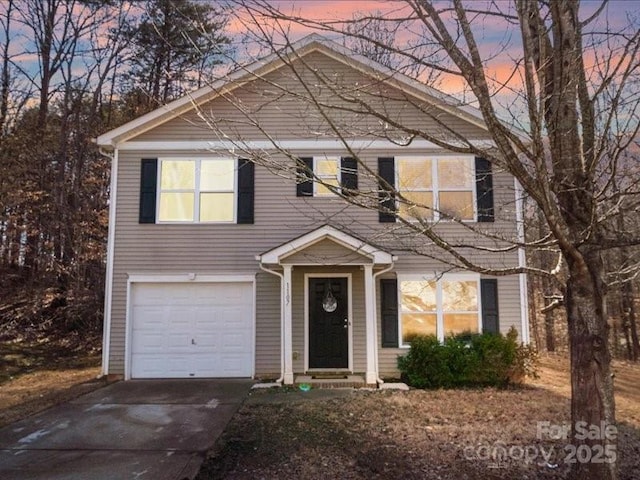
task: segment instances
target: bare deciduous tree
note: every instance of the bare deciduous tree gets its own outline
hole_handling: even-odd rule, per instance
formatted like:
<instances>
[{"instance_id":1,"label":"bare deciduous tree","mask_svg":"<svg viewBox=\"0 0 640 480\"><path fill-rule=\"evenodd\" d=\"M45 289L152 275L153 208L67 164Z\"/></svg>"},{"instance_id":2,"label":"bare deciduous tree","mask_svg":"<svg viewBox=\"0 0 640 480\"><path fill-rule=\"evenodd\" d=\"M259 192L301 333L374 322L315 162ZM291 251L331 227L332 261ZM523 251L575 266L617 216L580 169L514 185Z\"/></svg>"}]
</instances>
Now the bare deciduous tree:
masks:
<instances>
[{"instance_id":1,"label":"bare deciduous tree","mask_svg":"<svg viewBox=\"0 0 640 480\"><path fill-rule=\"evenodd\" d=\"M606 1L588 15L581 14L579 0L538 1L516 0L510 3L409 0L385 13L384 22L413 33L414 44L379 41L364 29L353 27L363 19L312 19L285 13L268 1L237 1L241 21L252 25L252 35L259 37L289 69L291 80L303 86L294 97L307 105L305 120L318 136L342 140L345 150L357 160L360 152L349 139L375 136L406 145L420 138L450 151L486 157L495 168L511 173L540 212L549 234L526 243L521 236L512 237L489 234L495 245L447 237L430 222L399 220L403 231L411 233L396 245L438 258L450 266L499 275L533 271L548 278L561 293L569 330L572 377L571 412L575 446L615 451L616 438L584 438L576 427L615 425L615 415L607 307L609 275L603 255L640 244L637 227L640 167L624 154L638 140L639 121L640 33L638 19L631 14L615 30L605 22ZM292 24L345 36L363 52L373 51L378 58L395 57L441 74L461 85L460 92L479 109L491 140L490 144L474 141L439 120L430 108L408 97L393 97L383 84L356 87L308 65L290 49L289 32ZM550 269L516 268L498 269L477 263L474 251L506 252L518 248L556 250L558 261ZM409 209L430 209L384 183L362 161L360 166L390 194L380 203L378 190L352 192L333 188L345 201L365 208L386 210L395 201ZM575 478L612 479L617 477L615 460L602 463L578 462L572 467ZM405 102L438 126L429 130L404 122L384 108L394 102ZM257 153L240 142L235 146L279 175L295 175L295 168L273 161L266 152ZM266 129L258 107L235 101L249 125L277 143ZM495 51L483 46L483 29L488 23L504 32ZM238 138L236 128L210 115L207 121L223 138ZM271 83L267 77L258 77L263 92L277 92L283 99L289 92L287 86ZM465 223L446 212L438 213L465 226L471 239L489 232ZM507 75L493 73L491 62L502 55L507 61ZM624 169L628 180L620 191L611 188ZM399 74L390 63L385 80L392 81ZM616 213L622 209L631 217L620 226ZM433 55L421 55L415 45L429 46ZM508 123L501 119L504 113L511 115ZM624 268L637 271L637 263ZM280 151L294 160L292 152ZM233 94L224 93L232 104Z\"/></svg>"}]
</instances>

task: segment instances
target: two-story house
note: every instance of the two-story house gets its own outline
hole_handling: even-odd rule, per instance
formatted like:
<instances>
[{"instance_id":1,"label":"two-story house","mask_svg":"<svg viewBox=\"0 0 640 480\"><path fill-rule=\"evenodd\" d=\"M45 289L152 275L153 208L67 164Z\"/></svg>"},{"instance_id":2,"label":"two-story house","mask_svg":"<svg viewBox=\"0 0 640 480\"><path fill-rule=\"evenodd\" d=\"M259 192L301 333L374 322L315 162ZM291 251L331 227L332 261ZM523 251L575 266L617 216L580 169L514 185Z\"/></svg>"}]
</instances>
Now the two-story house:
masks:
<instances>
[{"instance_id":1,"label":"two-story house","mask_svg":"<svg viewBox=\"0 0 640 480\"><path fill-rule=\"evenodd\" d=\"M455 255L437 245L441 237L474 262L496 270L522 267L524 255L505 240L518 238L521 212L515 178L472 155L455 153L421 137L420 131L459 135L475 143L490 139L479 112L421 83L405 77L315 34L299 41L289 53L275 54L238 70L216 82L98 137L97 144L112 160L112 175L105 304L103 373L126 378L252 377L277 379L287 384L313 372L358 375L368 384L375 384L385 377L397 377L397 356L406 353L412 334L430 333L442 338L454 332L506 331L515 326L524 342L528 341L526 280L523 274L490 276L462 268ZM394 127L394 120L416 131L408 137ZM438 237L423 234L431 229Z\"/></svg>"}]
</instances>

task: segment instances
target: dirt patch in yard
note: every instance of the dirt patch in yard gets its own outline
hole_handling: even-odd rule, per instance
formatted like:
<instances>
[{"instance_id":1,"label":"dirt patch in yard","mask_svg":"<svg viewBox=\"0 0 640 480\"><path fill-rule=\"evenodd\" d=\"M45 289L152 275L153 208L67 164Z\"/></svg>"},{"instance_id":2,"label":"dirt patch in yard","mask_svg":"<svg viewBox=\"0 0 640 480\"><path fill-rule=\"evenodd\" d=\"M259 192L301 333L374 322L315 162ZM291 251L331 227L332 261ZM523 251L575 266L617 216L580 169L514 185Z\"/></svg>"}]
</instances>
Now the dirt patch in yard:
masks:
<instances>
[{"instance_id":1,"label":"dirt patch in yard","mask_svg":"<svg viewBox=\"0 0 640 480\"><path fill-rule=\"evenodd\" d=\"M566 479L568 468L564 462L566 441L538 437L538 422L561 424L569 421L568 377L563 370L567 365L544 358L542 376L534 385L512 390L452 390L395 392L385 391L345 391L331 395L312 391L307 395L291 390L258 391L252 393L233 419L202 468L198 479L268 479L291 478L325 479L384 479L388 478L443 479ZM618 454L621 480L640 479L640 370L638 366L623 367L617 375L624 387L619 389L620 421Z\"/></svg>"}]
</instances>

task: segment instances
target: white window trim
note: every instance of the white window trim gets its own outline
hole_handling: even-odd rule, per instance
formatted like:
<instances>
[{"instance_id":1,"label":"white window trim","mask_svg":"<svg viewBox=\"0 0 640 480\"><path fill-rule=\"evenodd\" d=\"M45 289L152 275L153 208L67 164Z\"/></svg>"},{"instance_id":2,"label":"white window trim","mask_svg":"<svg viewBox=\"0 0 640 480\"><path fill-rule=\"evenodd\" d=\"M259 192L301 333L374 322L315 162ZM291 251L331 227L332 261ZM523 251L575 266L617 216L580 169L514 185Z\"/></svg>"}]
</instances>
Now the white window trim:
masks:
<instances>
[{"instance_id":1,"label":"white window trim","mask_svg":"<svg viewBox=\"0 0 640 480\"><path fill-rule=\"evenodd\" d=\"M461 219L460 222L467 223L477 222L478 215L477 198L477 183L475 179L476 174L475 167L475 156L452 154L450 155L402 155L394 157L395 179L395 187L398 192L406 191L427 192L432 192L433 216L428 222L453 221L445 218L440 218L439 201L439 196L440 190L438 171L438 160L449 158L461 158L466 159L470 162L472 172L471 187L473 207L473 218L469 219ZM399 174L399 159L403 159L412 161L423 160L431 160L432 183L432 187L423 189L401 189ZM459 191L468 193L469 189L459 187L454 188L441 189L444 191L451 192ZM410 218L407 221L418 222L418 219ZM399 200L396 207L399 212Z\"/></svg>"},{"instance_id":2,"label":"white window trim","mask_svg":"<svg viewBox=\"0 0 640 480\"><path fill-rule=\"evenodd\" d=\"M319 180L328 179L328 176L323 176L318 173L317 162L323 160L335 160L337 164L337 174L336 176L338 184L338 191L340 191L342 183L342 157L333 155L326 155L322 156L313 156L313 173L314 177L313 182L313 197L325 198L335 196L333 192L322 193L317 190L320 184Z\"/></svg>"},{"instance_id":3,"label":"white window trim","mask_svg":"<svg viewBox=\"0 0 640 480\"><path fill-rule=\"evenodd\" d=\"M205 225L220 224L237 224L238 176L238 157L158 157L157 174L156 203L156 224L181 225L192 225L201 224ZM164 221L160 220L160 196L163 191L161 187L162 176L162 163L165 161L191 161L196 162L194 185L194 190L188 190L183 189L175 190L169 190L173 193L194 193L194 219L191 221ZM233 191L227 190L215 190L217 191L205 190L201 191L199 187L201 170L200 165L202 161L227 161L231 159L234 163L234 168ZM200 221L200 193L233 193L233 219L229 221Z\"/></svg>"},{"instance_id":4,"label":"white window trim","mask_svg":"<svg viewBox=\"0 0 640 480\"><path fill-rule=\"evenodd\" d=\"M442 281L471 281L475 280L477 284L477 292L478 308L477 312L478 318L478 333L482 333L482 315L480 275L475 273L447 273L445 274L432 274L428 275L410 274L402 274L397 276L398 320L398 344L400 348L409 348L411 345L403 343L402 318L402 314L408 312L403 312L402 307L402 291L401 286L403 281L436 281L436 336L440 342L444 342L444 321ZM474 313L471 311L463 311L461 310L454 313Z\"/></svg>"}]
</instances>

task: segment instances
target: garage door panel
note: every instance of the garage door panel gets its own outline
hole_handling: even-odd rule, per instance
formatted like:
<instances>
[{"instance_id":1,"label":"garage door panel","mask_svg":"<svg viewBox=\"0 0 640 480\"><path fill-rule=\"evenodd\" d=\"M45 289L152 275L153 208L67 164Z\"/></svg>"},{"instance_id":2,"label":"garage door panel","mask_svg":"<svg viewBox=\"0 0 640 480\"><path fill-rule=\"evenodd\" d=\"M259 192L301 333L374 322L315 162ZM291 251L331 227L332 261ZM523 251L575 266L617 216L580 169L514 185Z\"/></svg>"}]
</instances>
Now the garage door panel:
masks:
<instances>
[{"instance_id":1,"label":"garage door panel","mask_svg":"<svg viewBox=\"0 0 640 480\"><path fill-rule=\"evenodd\" d=\"M247 349L247 344L246 339L244 335L235 334L231 333L224 333L223 336L223 351L226 353L239 353Z\"/></svg>"},{"instance_id":2,"label":"garage door panel","mask_svg":"<svg viewBox=\"0 0 640 480\"><path fill-rule=\"evenodd\" d=\"M159 329L164 329L166 326L166 322L165 311L161 308L157 306L134 306L131 313L136 320L135 328L139 330L149 330L151 331Z\"/></svg>"},{"instance_id":3,"label":"garage door panel","mask_svg":"<svg viewBox=\"0 0 640 480\"><path fill-rule=\"evenodd\" d=\"M172 334L167 340L167 347L169 351L181 350L187 353L191 347L192 343L192 339L191 336L185 333L178 334Z\"/></svg>"},{"instance_id":4,"label":"garage door panel","mask_svg":"<svg viewBox=\"0 0 640 480\"><path fill-rule=\"evenodd\" d=\"M216 349L217 350L221 348L221 343L225 343L220 341L221 339L220 335L214 334L202 334L202 333L197 336L196 346L198 350L203 351L207 350Z\"/></svg>"},{"instance_id":5,"label":"garage door panel","mask_svg":"<svg viewBox=\"0 0 640 480\"><path fill-rule=\"evenodd\" d=\"M147 332L143 335L137 334L134 330L132 345L132 354L147 353L154 353L163 352L165 345L165 335L161 333L149 333Z\"/></svg>"},{"instance_id":6,"label":"garage door panel","mask_svg":"<svg viewBox=\"0 0 640 480\"><path fill-rule=\"evenodd\" d=\"M150 284L134 284L132 289L131 372L133 378L243 377L251 376L253 371L253 286L249 281L228 283Z\"/></svg>"},{"instance_id":7,"label":"garage door panel","mask_svg":"<svg viewBox=\"0 0 640 480\"><path fill-rule=\"evenodd\" d=\"M216 314L210 311L203 309L196 311L193 319L195 331L198 332L217 332L220 327L219 323L216 320Z\"/></svg>"},{"instance_id":8,"label":"garage door panel","mask_svg":"<svg viewBox=\"0 0 640 480\"><path fill-rule=\"evenodd\" d=\"M205 377L209 376L230 377L241 377L246 376L246 368L251 366L246 364L246 358L242 355L214 355L198 357L195 366L196 376Z\"/></svg>"},{"instance_id":9,"label":"garage door panel","mask_svg":"<svg viewBox=\"0 0 640 480\"><path fill-rule=\"evenodd\" d=\"M157 355L135 355L131 358L133 363L132 376L135 378L183 378L188 376L190 369L190 356L186 355L167 355L166 353Z\"/></svg>"}]
</instances>

